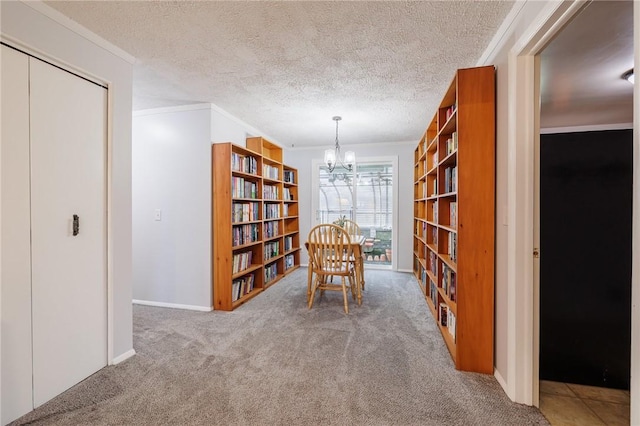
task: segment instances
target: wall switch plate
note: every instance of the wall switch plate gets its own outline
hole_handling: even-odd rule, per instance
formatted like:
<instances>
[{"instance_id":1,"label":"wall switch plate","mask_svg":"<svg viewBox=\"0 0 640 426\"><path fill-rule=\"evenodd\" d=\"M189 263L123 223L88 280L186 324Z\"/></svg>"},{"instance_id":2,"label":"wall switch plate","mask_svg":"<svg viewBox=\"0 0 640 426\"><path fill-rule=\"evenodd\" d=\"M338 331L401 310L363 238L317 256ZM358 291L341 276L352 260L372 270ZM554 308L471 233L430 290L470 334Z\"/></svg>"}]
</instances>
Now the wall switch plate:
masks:
<instances>
[{"instance_id":1,"label":"wall switch plate","mask_svg":"<svg viewBox=\"0 0 640 426\"><path fill-rule=\"evenodd\" d=\"M162 217L162 213L161 209L155 209L154 214L155 221L161 221Z\"/></svg>"}]
</instances>

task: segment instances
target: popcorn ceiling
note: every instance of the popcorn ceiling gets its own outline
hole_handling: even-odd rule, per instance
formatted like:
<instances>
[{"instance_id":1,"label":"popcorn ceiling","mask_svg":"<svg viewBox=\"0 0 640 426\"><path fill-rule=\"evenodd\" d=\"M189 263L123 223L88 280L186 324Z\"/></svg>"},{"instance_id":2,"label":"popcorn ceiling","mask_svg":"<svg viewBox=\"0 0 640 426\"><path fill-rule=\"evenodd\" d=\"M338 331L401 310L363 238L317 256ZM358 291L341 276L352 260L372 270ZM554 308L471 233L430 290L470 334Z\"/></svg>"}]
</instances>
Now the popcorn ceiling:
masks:
<instances>
[{"instance_id":1,"label":"popcorn ceiling","mask_svg":"<svg viewBox=\"0 0 640 426\"><path fill-rule=\"evenodd\" d=\"M134 110L205 102L214 104L263 132L285 147L325 146L333 141L335 124L330 117L341 114L340 144L418 141L457 69L475 65L515 2L500 1L333 2L293 1L222 2L218 1L183 2L147 1L133 2L51 1L45 3L137 58L134 68Z\"/></svg>"}]
</instances>

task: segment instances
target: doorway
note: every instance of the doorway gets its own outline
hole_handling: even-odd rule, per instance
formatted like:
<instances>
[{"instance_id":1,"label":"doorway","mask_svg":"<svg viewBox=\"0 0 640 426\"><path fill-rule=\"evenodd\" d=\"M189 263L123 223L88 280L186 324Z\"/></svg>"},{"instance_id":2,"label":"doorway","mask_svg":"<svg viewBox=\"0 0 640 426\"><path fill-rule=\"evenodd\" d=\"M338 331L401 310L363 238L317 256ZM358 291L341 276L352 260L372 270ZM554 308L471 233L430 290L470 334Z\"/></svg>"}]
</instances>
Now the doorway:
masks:
<instances>
[{"instance_id":1,"label":"doorway","mask_svg":"<svg viewBox=\"0 0 640 426\"><path fill-rule=\"evenodd\" d=\"M506 362L507 380L503 381L505 390L514 401L538 406L538 370L539 338L538 319L539 303L536 249L539 242L532 230L537 228L535 214L537 210L537 162L535 152L539 135L539 97L537 93L537 56L551 41L589 2L566 0L561 2L545 4L511 48L508 57L508 89L504 96L509 105L506 145L509 161L506 166L508 203L505 208L506 239L508 247L506 259L507 292L505 318L509 326L506 332ZM640 363L635 362L640 334L640 312L634 308L632 312L631 379L631 424L640 423L640 400L637 396L640 383L636 378ZM640 228L636 226L639 222L640 196L634 190L632 286L636 290L640 284L638 270L640 263ZM639 109L634 107L634 186L638 185L638 137ZM636 37L634 44L634 60L636 70L640 61L640 45ZM640 9L634 8L634 27L636 31L640 24ZM639 89L634 85L634 105L638 105ZM634 306L638 306L638 292L633 291Z\"/></svg>"},{"instance_id":2,"label":"doorway","mask_svg":"<svg viewBox=\"0 0 640 426\"><path fill-rule=\"evenodd\" d=\"M552 423L565 420L568 410L553 410L560 398L564 405L574 405L577 411L570 414L585 424L625 417L629 422L629 405L631 314L632 149L633 86L621 78L633 62L633 7L633 2L591 2L581 9L540 53L540 104L539 175L539 246L539 356L540 408ZM586 81L599 81L598 88L584 87ZM597 99L597 111L587 107ZM574 81L572 85L566 85L568 74ZM596 400L603 394L606 400Z\"/></svg>"},{"instance_id":3,"label":"doorway","mask_svg":"<svg viewBox=\"0 0 640 426\"><path fill-rule=\"evenodd\" d=\"M315 213L315 224L332 222L342 217L356 221L359 225L365 237L365 265L369 268L396 269L396 262L393 253L397 251L397 237L393 231L397 228L396 223L397 193L396 189L397 177L397 157L392 157L360 158L355 168L351 171L338 167L332 172L321 162L313 162L313 209Z\"/></svg>"}]
</instances>

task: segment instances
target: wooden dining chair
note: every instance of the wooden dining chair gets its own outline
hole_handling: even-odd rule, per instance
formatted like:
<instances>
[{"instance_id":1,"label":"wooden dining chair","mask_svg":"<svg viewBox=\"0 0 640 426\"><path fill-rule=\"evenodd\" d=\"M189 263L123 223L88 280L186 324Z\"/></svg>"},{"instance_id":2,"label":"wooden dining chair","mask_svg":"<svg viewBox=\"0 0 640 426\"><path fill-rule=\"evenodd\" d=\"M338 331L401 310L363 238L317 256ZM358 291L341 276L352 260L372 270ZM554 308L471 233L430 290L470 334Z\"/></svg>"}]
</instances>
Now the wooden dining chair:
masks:
<instances>
[{"instance_id":1,"label":"wooden dining chair","mask_svg":"<svg viewBox=\"0 0 640 426\"><path fill-rule=\"evenodd\" d=\"M361 236L362 232L359 226L356 222L349 219L344 219L343 222L343 226L342 226L349 235L356 235Z\"/></svg>"},{"instance_id":2,"label":"wooden dining chair","mask_svg":"<svg viewBox=\"0 0 640 426\"><path fill-rule=\"evenodd\" d=\"M308 305L309 309L312 308L317 289L323 294L325 290L336 291L342 291L345 313L349 313L347 291L351 292L353 298L356 299L356 292L355 273L352 262L348 261L352 253L350 237L342 228L333 224L320 224L311 229L308 237L309 267L313 269L309 274L311 289ZM341 277L341 284L335 284L328 278L334 276Z\"/></svg>"}]
</instances>

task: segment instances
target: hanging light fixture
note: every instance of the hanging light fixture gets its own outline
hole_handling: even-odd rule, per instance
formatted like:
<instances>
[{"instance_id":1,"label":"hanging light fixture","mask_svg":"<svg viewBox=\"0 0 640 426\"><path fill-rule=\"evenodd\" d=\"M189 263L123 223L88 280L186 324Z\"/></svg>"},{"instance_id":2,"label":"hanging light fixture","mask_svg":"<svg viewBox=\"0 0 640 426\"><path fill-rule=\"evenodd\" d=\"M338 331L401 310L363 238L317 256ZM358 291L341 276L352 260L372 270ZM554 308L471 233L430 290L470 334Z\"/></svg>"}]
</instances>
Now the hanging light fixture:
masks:
<instances>
[{"instance_id":1,"label":"hanging light fixture","mask_svg":"<svg viewBox=\"0 0 640 426\"><path fill-rule=\"evenodd\" d=\"M335 116L332 118L336 123L336 132L335 145L334 149L329 149L325 150L324 161L327 166L330 173L332 173L338 163L349 171L352 171L355 163L355 153L352 151L346 151L344 155L344 161L340 155L340 148L338 136L338 123L342 118L339 116Z\"/></svg>"}]
</instances>

